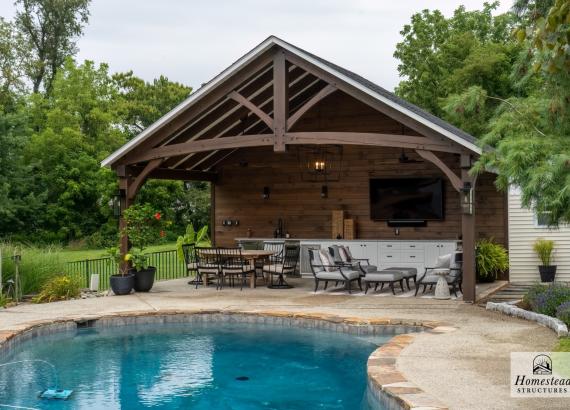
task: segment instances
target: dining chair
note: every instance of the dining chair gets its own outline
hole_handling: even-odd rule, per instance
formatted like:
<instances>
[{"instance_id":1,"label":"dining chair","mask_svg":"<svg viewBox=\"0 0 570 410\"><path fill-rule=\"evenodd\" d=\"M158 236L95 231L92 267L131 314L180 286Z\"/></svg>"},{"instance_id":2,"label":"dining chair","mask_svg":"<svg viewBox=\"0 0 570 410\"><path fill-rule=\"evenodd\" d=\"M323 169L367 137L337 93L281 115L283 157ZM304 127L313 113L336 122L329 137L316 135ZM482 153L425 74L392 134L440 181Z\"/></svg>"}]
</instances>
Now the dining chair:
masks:
<instances>
[{"instance_id":1,"label":"dining chair","mask_svg":"<svg viewBox=\"0 0 570 410\"><path fill-rule=\"evenodd\" d=\"M230 285L230 286L234 286L236 277L240 282L240 290L243 290L243 284L246 283L248 274L255 275L255 268L253 264L243 256L241 248L219 248L218 253L221 263L221 271L222 275L221 280L221 288L223 286L227 277Z\"/></svg>"},{"instance_id":2,"label":"dining chair","mask_svg":"<svg viewBox=\"0 0 570 410\"><path fill-rule=\"evenodd\" d=\"M195 247L194 249L197 274L197 278L195 282L196 290L199 284L207 285L208 281L211 276L217 280L216 289L221 289L221 272L219 255L217 248Z\"/></svg>"},{"instance_id":3,"label":"dining chair","mask_svg":"<svg viewBox=\"0 0 570 410\"><path fill-rule=\"evenodd\" d=\"M281 261L272 263L271 257L268 264L264 265L263 270L270 278L268 287L274 289L288 289L293 287L285 281L284 276L287 275L293 275L296 273L296 269L299 258L300 247L296 246L292 247L284 247L284 256ZM277 283L273 283L273 275L278 275Z\"/></svg>"}]
</instances>

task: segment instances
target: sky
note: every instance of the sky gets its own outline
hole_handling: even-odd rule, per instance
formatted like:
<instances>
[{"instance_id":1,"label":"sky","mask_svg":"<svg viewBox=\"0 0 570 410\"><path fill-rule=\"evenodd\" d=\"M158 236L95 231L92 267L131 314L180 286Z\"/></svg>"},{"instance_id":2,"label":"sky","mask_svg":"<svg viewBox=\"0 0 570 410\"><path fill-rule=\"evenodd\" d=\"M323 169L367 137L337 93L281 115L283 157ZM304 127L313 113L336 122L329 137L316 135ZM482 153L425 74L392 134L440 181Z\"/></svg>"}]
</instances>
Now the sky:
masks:
<instances>
[{"instance_id":1,"label":"sky","mask_svg":"<svg viewBox=\"0 0 570 410\"><path fill-rule=\"evenodd\" d=\"M78 39L78 61L89 60L108 63L112 72L133 70L136 75L148 81L161 75L195 88L209 80L270 35L275 35L293 44L361 75L392 91L398 83L397 60L392 56L396 45L401 39L399 32L413 14L425 8L439 9L448 17L461 4L469 10L482 8L484 0L288 0L284 1L270 0L92 0L90 20L82 38ZM11 20L15 11L11 0L0 0L0 16ZM513 0L503 0L496 14L507 11Z\"/></svg>"}]
</instances>

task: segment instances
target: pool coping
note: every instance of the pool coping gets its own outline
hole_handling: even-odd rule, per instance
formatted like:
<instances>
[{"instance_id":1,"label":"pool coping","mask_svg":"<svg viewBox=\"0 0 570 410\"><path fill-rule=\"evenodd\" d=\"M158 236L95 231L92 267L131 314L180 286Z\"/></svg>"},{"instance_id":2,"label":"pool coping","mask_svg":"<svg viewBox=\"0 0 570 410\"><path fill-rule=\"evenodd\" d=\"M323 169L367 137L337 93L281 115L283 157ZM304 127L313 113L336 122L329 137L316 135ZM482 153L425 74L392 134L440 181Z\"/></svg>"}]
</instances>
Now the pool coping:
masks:
<instances>
[{"instance_id":1,"label":"pool coping","mask_svg":"<svg viewBox=\"0 0 570 410\"><path fill-rule=\"evenodd\" d=\"M428 333L441 334L450 332L456 329L441 322L404 319L376 318L365 318L327 314L281 311L260 311L212 309L197 309L193 310L128 311L107 314L93 315L68 316L61 318L32 321L10 330L0 330L0 352L8 350L18 343L44 335L85 327L96 327L115 326L123 324L152 323L181 322L205 318L217 320L227 320L229 316L248 322L267 323L266 318L271 319L271 323L301 327L320 328L348 333L373 334L375 329L384 326L421 327ZM403 333L393 337L369 356L367 363L368 392L389 410L402 409L408 410L419 409L445 410L449 407L436 398L422 390L419 386L408 380L404 374L397 369L397 360L403 350L413 342L418 333Z\"/></svg>"}]
</instances>

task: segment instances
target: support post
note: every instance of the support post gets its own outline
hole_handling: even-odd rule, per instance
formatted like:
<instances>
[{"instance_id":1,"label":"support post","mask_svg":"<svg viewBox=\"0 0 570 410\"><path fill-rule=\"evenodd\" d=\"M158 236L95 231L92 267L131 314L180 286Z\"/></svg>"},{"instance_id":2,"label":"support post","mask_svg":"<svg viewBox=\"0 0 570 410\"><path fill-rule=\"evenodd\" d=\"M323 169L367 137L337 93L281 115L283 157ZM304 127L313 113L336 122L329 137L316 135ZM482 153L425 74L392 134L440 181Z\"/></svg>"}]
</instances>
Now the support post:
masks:
<instances>
[{"instance_id":1,"label":"support post","mask_svg":"<svg viewBox=\"0 0 570 410\"><path fill-rule=\"evenodd\" d=\"M273 89L274 93L273 98L273 120L274 142L274 152L283 152L286 150L285 139L289 107L288 88L288 73L285 56L282 50L278 50L274 56L273 63Z\"/></svg>"},{"instance_id":2,"label":"support post","mask_svg":"<svg viewBox=\"0 0 570 410\"><path fill-rule=\"evenodd\" d=\"M473 210L472 214L462 213L462 217L461 221L462 231L463 265L463 298L465 302L472 303L476 302L476 280L475 247L476 234L475 229L475 201L473 201ZM461 154L461 177L462 183L469 183L473 190L473 197L475 197L475 181L477 180L468 173L471 167L471 159L469 154Z\"/></svg>"},{"instance_id":3,"label":"support post","mask_svg":"<svg viewBox=\"0 0 570 410\"><path fill-rule=\"evenodd\" d=\"M124 256L128 253L129 249L129 241L127 236L122 233L123 229L127 226L122 215L124 211L130 206L131 202L128 196L129 183L129 179L125 172L117 172L119 179L120 205L121 215L119 221L120 243L120 250L122 262L120 267L121 271L128 269L128 263L124 261Z\"/></svg>"},{"instance_id":4,"label":"support post","mask_svg":"<svg viewBox=\"0 0 570 410\"><path fill-rule=\"evenodd\" d=\"M215 231L216 227L215 198L215 194L216 184L213 180L210 184L210 237L212 245L213 246L215 246Z\"/></svg>"}]
</instances>

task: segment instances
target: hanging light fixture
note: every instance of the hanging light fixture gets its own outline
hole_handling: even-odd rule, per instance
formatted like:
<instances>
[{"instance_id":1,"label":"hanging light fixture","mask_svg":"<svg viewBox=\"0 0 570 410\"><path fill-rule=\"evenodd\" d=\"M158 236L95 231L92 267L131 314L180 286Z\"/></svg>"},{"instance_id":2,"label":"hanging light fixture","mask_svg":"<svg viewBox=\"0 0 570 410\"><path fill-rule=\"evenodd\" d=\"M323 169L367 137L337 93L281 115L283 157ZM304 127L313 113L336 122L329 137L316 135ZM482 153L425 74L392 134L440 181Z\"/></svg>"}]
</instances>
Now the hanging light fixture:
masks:
<instances>
[{"instance_id":1,"label":"hanging light fixture","mask_svg":"<svg viewBox=\"0 0 570 410\"><path fill-rule=\"evenodd\" d=\"M322 145L318 146L302 146L298 147L298 159L301 176L303 181L318 182L328 182L340 180L342 165L342 146L338 145Z\"/></svg>"}]
</instances>

